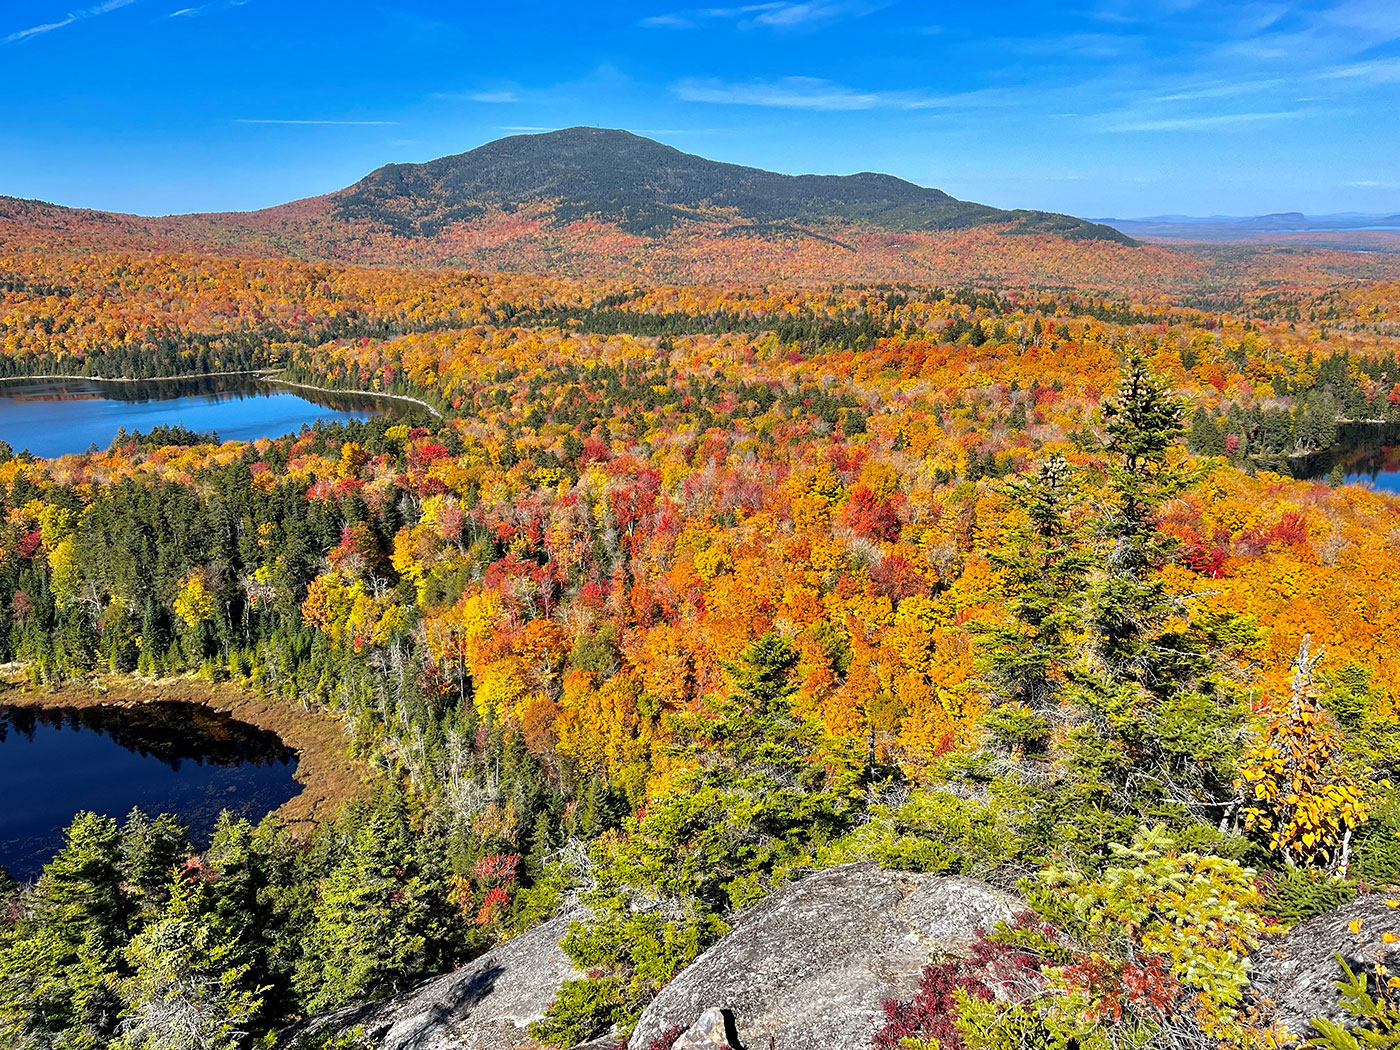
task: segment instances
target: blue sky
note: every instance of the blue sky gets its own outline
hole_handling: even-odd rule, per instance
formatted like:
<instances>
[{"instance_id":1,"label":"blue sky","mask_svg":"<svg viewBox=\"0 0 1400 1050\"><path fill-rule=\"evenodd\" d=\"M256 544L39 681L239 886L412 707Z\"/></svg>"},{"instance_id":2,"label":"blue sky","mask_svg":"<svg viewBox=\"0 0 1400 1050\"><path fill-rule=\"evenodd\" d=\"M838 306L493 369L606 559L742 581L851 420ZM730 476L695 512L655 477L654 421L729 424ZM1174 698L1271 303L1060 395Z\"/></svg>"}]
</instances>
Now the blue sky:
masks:
<instances>
[{"instance_id":1,"label":"blue sky","mask_svg":"<svg viewBox=\"0 0 1400 1050\"><path fill-rule=\"evenodd\" d=\"M60 0L0 0L0 193L140 213L252 208L337 189L385 162L422 160L466 150L502 135L581 124L628 128L704 156L791 172L885 171L991 205L1051 208L1088 216L1400 210L1400 0L1321 0L1312 3L1169 0L1085 0L1081 3L771 0L720 7L685 6L688 0L615 3L451 3L426 0L109 0L75 8Z\"/></svg>"}]
</instances>

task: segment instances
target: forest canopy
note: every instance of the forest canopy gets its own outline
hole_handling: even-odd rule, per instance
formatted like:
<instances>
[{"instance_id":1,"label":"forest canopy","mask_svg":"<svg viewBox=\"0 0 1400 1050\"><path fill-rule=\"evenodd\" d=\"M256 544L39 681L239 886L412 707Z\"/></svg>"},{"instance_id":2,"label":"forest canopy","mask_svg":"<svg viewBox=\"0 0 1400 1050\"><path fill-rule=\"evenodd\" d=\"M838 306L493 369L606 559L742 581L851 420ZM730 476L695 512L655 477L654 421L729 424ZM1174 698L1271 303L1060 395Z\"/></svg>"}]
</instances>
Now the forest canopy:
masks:
<instances>
[{"instance_id":1,"label":"forest canopy","mask_svg":"<svg viewBox=\"0 0 1400 1050\"><path fill-rule=\"evenodd\" d=\"M1033 912L989 937L969 963L927 972L921 995L958 1004L935 1031L914 1003L880 1037L1009 1050L1024 1035L1051 1046L1275 1045L1274 1019L1252 990L1249 956L1280 932L1369 888L1400 883L1400 669L1396 499L1365 487L1302 479L1345 466L1345 428L1400 423L1394 285L1313 281L1238 293L1224 306L1161 295L998 286L663 284L116 251L77 257L27 246L0 253L0 371L137 378L253 369L329 387L408 394L436 409L245 443L173 428L48 461L0 447L0 659L33 690L185 675L334 713L369 781L367 797L314 829L223 819L205 850L169 815L80 816L35 884L0 883L0 1042L29 1047L252 1047L305 1017L397 992L551 916L574 894L591 908L564 942L579 971L534 1034L559 1047L630 1030L645 1005L748 906L811 869L866 858L894 868L973 875L1020 892ZM1026 996L1012 1003L981 995L997 966L1016 965ZM1361 975L1385 1025L1397 1024L1395 990L1379 969Z\"/></svg>"}]
</instances>

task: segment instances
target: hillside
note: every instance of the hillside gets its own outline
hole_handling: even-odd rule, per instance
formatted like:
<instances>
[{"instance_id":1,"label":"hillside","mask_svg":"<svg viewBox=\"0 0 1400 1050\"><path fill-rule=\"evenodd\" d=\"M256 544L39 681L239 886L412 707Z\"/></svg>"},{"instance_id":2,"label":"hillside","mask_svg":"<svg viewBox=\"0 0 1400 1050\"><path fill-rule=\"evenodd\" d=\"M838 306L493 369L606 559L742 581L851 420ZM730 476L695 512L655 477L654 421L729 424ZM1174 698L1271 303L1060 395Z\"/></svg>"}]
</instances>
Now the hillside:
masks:
<instances>
[{"instance_id":1,"label":"hillside","mask_svg":"<svg viewBox=\"0 0 1400 1050\"><path fill-rule=\"evenodd\" d=\"M442 415L377 418L248 442L174 444L148 433L49 461L0 450L0 662L40 705L65 681L94 700L219 687L335 723L312 760L349 771L371 800L306 824L221 820L206 844L177 818L78 815L35 886L0 878L0 1044L184 1050L196 1041L158 1041L177 995L197 1004L201 1031L248 1031L219 1050L415 1050L540 1047L677 1050L664 1036L712 1005L733 1010L736 1042L777 1050L886 1050L999 1027L1011 1037L938 1045L983 1050L1065 1047L1246 1050L1283 1046L1334 1004L1335 951L1400 967L1392 908L1400 882L1400 562L1393 495L1285 476L1292 463L1342 479L1357 468L1336 417L1400 419L1396 285L1371 284L1295 297L1265 283L1238 314L1066 293L816 285L662 285L253 259L40 250L0 256L0 359L11 374L143 375L267 368L296 384L397 393L431 403ZM1004 935L972 908L1015 888L1029 913ZM371 1036L274 1042L278 1029L313 1016ZM1010 964L1025 998L1008 1005L990 994ZM1190 259L1184 252L1108 245L1126 257ZM966 941L986 929L956 963L929 950Z\"/></svg>"}]
</instances>

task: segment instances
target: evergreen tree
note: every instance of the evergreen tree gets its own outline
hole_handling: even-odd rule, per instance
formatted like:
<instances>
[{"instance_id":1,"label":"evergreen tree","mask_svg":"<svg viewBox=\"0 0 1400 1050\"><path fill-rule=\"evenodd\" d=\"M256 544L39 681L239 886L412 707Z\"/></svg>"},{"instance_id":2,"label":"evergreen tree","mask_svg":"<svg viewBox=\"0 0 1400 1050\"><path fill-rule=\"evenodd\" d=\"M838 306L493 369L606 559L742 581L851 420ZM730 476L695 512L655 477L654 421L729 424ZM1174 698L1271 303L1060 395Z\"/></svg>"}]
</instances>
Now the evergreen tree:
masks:
<instances>
[{"instance_id":1,"label":"evergreen tree","mask_svg":"<svg viewBox=\"0 0 1400 1050\"><path fill-rule=\"evenodd\" d=\"M271 1017L283 1016L296 1010L293 976L301 957L301 939L309 923L314 881L321 872L315 863L305 863L305 855L270 816L256 827L226 811L220 813L203 859L211 876L212 912L220 927L234 932L243 940L261 984L265 1011Z\"/></svg>"},{"instance_id":2,"label":"evergreen tree","mask_svg":"<svg viewBox=\"0 0 1400 1050\"><path fill-rule=\"evenodd\" d=\"M1094 653L1108 678L1148 678L1158 654L1153 651L1153 633L1175 609L1155 569L1167 560L1174 544L1157 529L1156 511L1186 486L1189 476L1171 454L1182 431L1184 406L1149 369L1143 357L1131 355L1117 395L1104 404L1107 498L1100 530L1104 567L1090 594L1088 617Z\"/></svg>"},{"instance_id":3,"label":"evergreen tree","mask_svg":"<svg viewBox=\"0 0 1400 1050\"><path fill-rule=\"evenodd\" d=\"M691 746L691 754L698 760L701 772L695 779L696 786L722 783L735 790L805 791L818 787L825 773L811 761L817 743L814 727L795 716L790 703L797 687L792 675L799 656L789 640L771 631L747 646L738 662L725 667L735 688L714 707L718 718L708 725L694 724L701 741Z\"/></svg>"},{"instance_id":4,"label":"evergreen tree","mask_svg":"<svg viewBox=\"0 0 1400 1050\"><path fill-rule=\"evenodd\" d=\"M353 1000L377 997L390 991L419 972L426 944L421 929L426 917L421 884L411 870L405 827L391 817L375 812L354 831L339 860L322 881L303 945L304 956L294 981L308 1011L330 1010Z\"/></svg>"},{"instance_id":5,"label":"evergreen tree","mask_svg":"<svg viewBox=\"0 0 1400 1050\"><path fill-rule=\"evenodd\" d=\"M999 573L1011 622L984 627L981 634L983 672L997 703L1020 705L1039 717L1055 705L1057 688L1072 657L1081 619L1080 609L1089 561L1076 515L1082 496L1072 470L1062 456L1052 455L1032 474L1018 476L1001 487L1016 514L1001 546L988 557Z\"/></svg>"},{"instance_id":6,"label":"evergreen tree","mask_svg":"<svg viewBox=\"0 0 1400 1050\"><path fill-rule=\"evenodd\" d=\"M257 984L253 955L239 930L219 921L213 890L196 877L193 882L179 877L169 889L169 902L163 913L133 938L124 953L134 972L123 984L127 1005L121 1027L121 1048L133 1050L231 1050L243 1046L262 1005L263 988Z\"/></svg>"},{"instance_id":7,"label":"evergreen tree","mask_svg":"<svg viewBox=\"0 0 1400 1050\"><path fill-rule=\"evenodd\" d=\"M106 1047L117 1022L120 1005L117 988L120 948L126 940L132 908L123 891L118 829L114 820L88 812L78 814L66 830L64 846L44 870L31 902L30 915L17 923L0 944L0 1044L18 1047L56 1045L82 1050Z\"/></svg>"},{"instance_id":8,"label":"evergreen tree","mask_svg":"<svg viewBox=\"0 0 1400 1050\"><path fill-rule=\"evenodd\" d=\"M1237 617L1196 617L1190 605L1168 593L1160 572L1175 551L1175 541L1157 527L1159 509L1189 483L1190 477L1173 452L1182 430L1184 406L1149 369L1142 358L1130 357L1117 396L1106 404L1106 507L1099 534L1099 566L1092 576L1084 609L1090 661L1075 677L1073 697L1090 717L1069 735L1070 764L1079 776L1102 783L1131 805L1168 801L1195 812L1221 805L1230 791L1244 710L1229 684L1233 655L1254 640L1249 622Z\"/></svg>"},{"instance_id":9,"label":"evergreen tree","mask_svg":"<svg viewBox=\"0 0 1400 1050\"><path fill-rule=\"evenodd\" d=\"M724 931L723 916L758 899L812 860L814 850L847 828L854 807L852 784L836 783L820 761L817 733L791 710L798 654L789 640L772 631L748 645L737 662L725 668L733 685L729 696L715 702L713 715L698 713L676 716L674 730L684 741L679 750L694 764L671 792L652 801L624 825L625 835L605 838L599 850L595 887L586 898L594 911L591 922L575 926L563 945L578 965L595 976L566 984L546 1020L532 1029L538 1037L563 1045L584 1040L632 1017L664 984Z\"/></svg>"},{"instance_id":10,"label":"evergreen tree","mask_svg":"<svg viewBox=\"0 0 1400 1050\"><path fill-rule=\"evenodd\" d=\"M1194 453L1205 456L1222 456L1226 454L1225 436L1212 415L1204 406L1198 406L1192 417L1188 440L1188 448Z\"/></svg>"},{"instance_id":11,"label":"evergreen tree","mask_svg":"<svg viewBox=\"0 0 1400 1050\"><path fill-rule=\"evenodd\" d=\"M169 889L172 869L191 852L186 826L171 814L162 814L153 821L138 809L132 809L121 830L122 869L127 882L142 891L147 900L159 906Z\"/></svg>"}]
</instances>

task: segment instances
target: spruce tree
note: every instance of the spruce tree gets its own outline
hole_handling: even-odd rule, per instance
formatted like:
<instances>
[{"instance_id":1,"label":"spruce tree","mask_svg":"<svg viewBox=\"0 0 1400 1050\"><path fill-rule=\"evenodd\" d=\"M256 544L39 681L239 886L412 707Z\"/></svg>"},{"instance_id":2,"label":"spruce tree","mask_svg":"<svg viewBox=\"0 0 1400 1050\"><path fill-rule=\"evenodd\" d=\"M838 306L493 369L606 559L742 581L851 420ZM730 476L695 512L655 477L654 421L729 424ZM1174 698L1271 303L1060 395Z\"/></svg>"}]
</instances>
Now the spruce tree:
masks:
<instances>
[{"instance_id":1,"label":"spruce tree","mask_svg":"<svg viewBox=\"0 0 1400 1050\"><path fill-rule=\"evenodd\" d=\"M149 904L158 907L162 905L169 890L172 870L191 852L186 826L174 816L164 813L153 821L138 809L132 809L121 830L122 869L127 882L140 890Z\"/></svg>"},{"instance_id":2,"label":"spruce tree","mask_svg":"<svg viewBox=\"0 0 1400 1050\"><path fill-rule=\"evenodd\" d=\"M1184 406L1140 356L1129 357L1117 395L1105 405L1105 494L1098 538L1098 567L1091 577L1085 608L1089 661L1076 675L1071 697L1090 716L1066 739L1070 765L1078 776L1111 790L1117 804L1136 807L1169 803L1197 813L1216 808L1229 792L1244 711L1230 683L1234 654L1254 640L1249 624L1239 617L1199 616L1190 602L1169 593L1160 571L1173 557L1176 541L1157 526L1160 509L1191 482L1177 446L1183 430Z\"/></svg>"},{"instance_id":3,"label":"spruce tree","mask_svg":"<svg viewBox=\"0 0 1400 1050\"><path fill-rule=\"evenodd\" d=\"M988 556L999 575L1010 619L1008 623L991 625L981 630L982 670L997 705L1018 704L1040 717L1054 706L1059 684L1073 658L1081 620L1083 591L1090 560L1078 518L1083 499L1079 481L1063 456L1052 455L1032 474L1020 475L1001 486L1016 515L1001 545Z\"/></svg>"},{"instance_id":4,"label":"spruce tree","mask_svg":"<svg viewBox=\"0 0 1400 1050\"><path fill-rule=\"evenodd\" d=\"M134 1050L232 1050L244 1046L257 1021L265 989L257 982L254 954L244 940L245 930L228 927L217 915L215 891L197 878L177 878L169 888L168 907L130 942L124 953L134 972L122 985L127 1004L121 1025L122 1047Z\"/></svg>"},{"instance_id":5,"label":"spruce tree","mask_svg":"<svg viewBox=\"0 0 1400 1050\"><path fill-rule=\"evenodd\" d=\"M44 870L31 902L30 913L0 940L0 1046L60 1045L78 1050L106 1047L117 1022L120 1005L117 989L120 947L126 940L133 908L122 888L120 841L116 821L88 812L78 814L66 830L64 846Z\"/></svg>"},{"instance_id":6,"label":"spruce tree","mask_svg":"<svg viewBox=\"0 0 1400 1050\"><path fill-rule=\"evenodd\" d=\"M1157 528L1158 509L1187 486L1190 477L1172 453L1183 430L1184 405L1149 368L1142 356L1130 356L1117 395L1104 404L1107 497L1103 506L1099 537L1103 553L1103 570L1089 597L1088 618L1095 655L1110 678L1149 679L1157 655L1153 651L1153 636L1175 608L1155 570L1169 558L1174 542Z\"/></svg>"},{"instance_id":7,"label":"spruce tree","mask_svg":"<svg viewBox=\"0 0 1400 1050\"><path fill-rule=\"evenodd\" d=\"M333 1009L353 1000L377 997L398 987L419 973L425 945L421 929L425 916L421 885L410 869L410 848L403 825L380 812L365 820L345 846L341 857L321 883L303 944L304 956L294 980L308 1012Z\"/></svg>"},{"instance_id":8,"label":"spruce tree","mask_svg":"<svg viewBox=\"0 0 1400 1050\"><path fill-rule=\"evenodd\" d=\"M1223 456L1226 452L1225 437L1211 413L1203 406L1198 406L1192 417L1188 440L1188 448L1194 453L1205 456Z\"/></svg>"}]
</instances>

